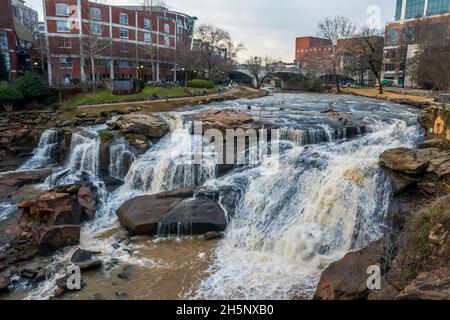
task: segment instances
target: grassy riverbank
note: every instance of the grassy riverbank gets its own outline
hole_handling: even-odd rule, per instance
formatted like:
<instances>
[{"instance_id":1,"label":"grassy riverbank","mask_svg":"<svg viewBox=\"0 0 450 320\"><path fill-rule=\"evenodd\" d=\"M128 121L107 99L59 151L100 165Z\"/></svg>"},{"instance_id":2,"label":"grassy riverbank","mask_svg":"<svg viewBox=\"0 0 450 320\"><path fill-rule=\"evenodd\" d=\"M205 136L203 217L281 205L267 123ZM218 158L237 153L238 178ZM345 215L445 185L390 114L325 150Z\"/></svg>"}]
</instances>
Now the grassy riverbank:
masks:
<instances>
[{"instance_id":1,"label":"grassy riverbank","mask_svg":"<svg viewBox=\"0 0 450 320\"><path fill-rule=\"evenodd\" d=\"M360 96L379 99L393 102L398 103L409 104L417 106L425 105L429 105L433 103L434 99L430 97L409 94L406 90L404 93L390 91L386 88L384 94L379 94L378 89L376 88L359 88L351 87L349 88L343 88L341 92L345 93Z\"/></svg>"},{"instance_id":2,"label":"grassy riverbank","mask_svg":"<svg viewBox=\"0 0 450 320\"><path fill-rule=\"evenodd\" d=\"M121 112L128 113L136 111L157 112L168 112L184 106L189 106L214 102L246 98L251 99L266 96L269 92L262 90L258 90L246 87L239 87L222 95L212 94L204 96L182 97L171 98L160 100L146 100L130 102L120 102L99 104L75 106L62 108L61 113L56 117L56 122L72 121L77 118L98 118L105 114ZM51 123L50 126L55 124Z\"/></svg>"},{"instance_id":3,"label":"grassy riverbank","mask_svg":"<svg viewBox=\"0 0 450 320\"><path fill-rule=\"evenodd\" d=\"M147 100L155 94L162 99L177 97L186 97L190 96L189 92L196 94L203 92L203 89L184 87L156 87L146 86L143 91L144 92L134 94L124 95L115 95L109 90L100 90L95 93L90 92L77 94L64 101L61 105L63 107L76 107L90 105L136 101L143 101ZM214 88L206 89L207 94L216 93L221 86L215 86Z\"/></svg>"}]
</instances>

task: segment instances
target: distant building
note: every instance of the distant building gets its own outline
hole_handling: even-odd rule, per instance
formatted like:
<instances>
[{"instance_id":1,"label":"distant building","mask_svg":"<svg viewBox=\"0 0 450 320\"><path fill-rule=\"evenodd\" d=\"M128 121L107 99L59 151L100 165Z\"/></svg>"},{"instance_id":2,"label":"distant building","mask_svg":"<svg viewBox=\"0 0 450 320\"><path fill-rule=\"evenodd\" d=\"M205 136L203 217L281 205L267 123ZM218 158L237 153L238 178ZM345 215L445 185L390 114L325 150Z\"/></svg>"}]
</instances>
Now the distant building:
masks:
<instances>
[{"instance_id":1,"label":"distant building","mask_svg":"<svg viewBox=\"0 0 450 320\"><path fill-rule=\"evenodd\" d=\"M30 27L34 24L29 20L31 12L35 11L24 6L23 1L14 1L11 4L11 0L0 0L0 4L1 8L0 13L0 53L4 56L7 72L6 78L9 80L14 80L19 76L31 72L31 64L30 51L33 45L34 38L33 38L32 30L22 23L23 20Z\"/></svg>"},{"instance_id":2,"label":"distant building","mask_svg":"<svg viewBox=\"0 0 450 320\"><path fill-rule=\"evenodd\" d=\"M44 0L45 31L48 48L47 66L49 78L49 82L53 84L64 81L68 78L74 81L88 81L93 78L92 70L85 46L86 38L96 38L109 43L95 58L95 76L96 80L107 79L141 78L146 81L152 80L159 81L173 81L175 76L176 59L175 54L177 46L182 42L187 41L191 42L196 18L182 13L171 11L166 8L155 7L150 10L141 6L109 5L83 0Z\"/></svg>"},{"instance_id":3,"label":"distant building","mask_svg":"<svg viewBox=\"0 0 450 320\"><path fill-rule=\"evenodd\" d=\"M13 16L23 25L29 30L34 33L38 31L38 12L26 6L24 0L11 0L12 10Z\"/></svg>"},{"instance_id":4,"label":"distant building","mask_svg":"<svg viewBox=\"0 0 450 320\"><path fill-rule=\"evenodd\" d=\"M390 82L394 85L403 86L414 86L416 85L409 76L407 68L409 59L413 58L418 49L417 28L418 25L428 25L433 31L434 35L443 38L449 37L450 13L450 0L397 0L396 5L395 21L388 22L386 26L383 70L382 79Z\"/></svg>"},{"instance_id":5,"label":"distant building","mask_svg":"<svg viewBox=\"0 0 450 320\"><path fill-rule=\"evenodd\" d=\"M328 67L322 64L324 61L332 56L333 52L332 42L330 40L314 37L307 36L305 37L300 37L296 38L296 45L295 60L299 61L300 67L304 69L325 69Z\"/></svg>"}]
</instances>

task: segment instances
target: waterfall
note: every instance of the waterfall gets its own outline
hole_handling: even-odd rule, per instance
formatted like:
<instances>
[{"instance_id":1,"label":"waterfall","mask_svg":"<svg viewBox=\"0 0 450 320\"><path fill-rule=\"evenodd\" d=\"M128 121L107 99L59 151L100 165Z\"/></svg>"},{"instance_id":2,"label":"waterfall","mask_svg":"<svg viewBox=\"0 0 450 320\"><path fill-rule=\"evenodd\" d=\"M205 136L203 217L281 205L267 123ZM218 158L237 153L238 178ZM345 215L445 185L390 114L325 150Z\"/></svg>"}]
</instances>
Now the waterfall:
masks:
<instances>
[{"instance_id":1,"label":"waterfall","mask_svg":"<svg viewBox=\"0 0 450 320\"><path fill-rule=\"evenodd\" d=\"M72 133L69 155L65 165L57 170L46 180L46 184L50 186L70 184L80 180L85 180L94 181L99 180L99 159L100 145L101 141L98 133L105 127L103 126L97 126L99 127L85 128L79 132Z\"/></svg>"},{"instance_id":2,"label":"waterfall","mask_svg":"<svg viewBox=\"0 0 450 320\"><path fill-rule=\"evenodd\" d=\"M40 169L54 163L53 155L54 151L58 148L59 142L59 134L58 130L54 129L46 129L42 134L37 148L33 152L33 156L21 166L19 170L23 171L30 170Z\"/></svg>"},{"instance_id":3,"label":"waterfall","mask_svg":"<svg viewBox=\"0 0 450 320\"><path fill-rule=\"evenodd\" d=\"M14 212L17 209L15 205L10 203L6 203L6 202L4 203L0 203L0 222L9 218Z\"/></svg>"},{"instance_id":4,"label":"waterfall","mask_svg":"<svg viewBox=\"0 0 450 320\"><path fill-rule=\"evenodd\" d=\"M290 149L280 157L280 162L276 167L272 161L266 161L259 167L236 172L229 176L206 184L212 189L236 190L238 195L233 198L236 208L223 241L216 252L215 261L208 271L209 275L192 294L195 298L220 299L265 299L310 298L315 289L321 273L328 264L339 259L349 251L358 249L382 236L382 221L388 207L390 192L390 183L378 164L378 157L385 149L403 146L411 146L411 141L417 141L420 132L416 126L398 131L398 123L388 123L383 129L360 138L339 143L334 142ZM220 197L224 207L228 208L226 197L228 190Z\"/></svg>"},{"instance_id":5,"label":"waterfall","mask_svg":"<svg viewBox=\"0 0 450 320\"><path fill-rule=\"evenodd\" d=\"M109 173L110 176L120 180L123 180L126 175L128 167L127 164L131 165L131 163L136 159L128 144L123 138L116 138L112 145L110 147L109 152L110 156Z\"/></svg>"}]
</instances>

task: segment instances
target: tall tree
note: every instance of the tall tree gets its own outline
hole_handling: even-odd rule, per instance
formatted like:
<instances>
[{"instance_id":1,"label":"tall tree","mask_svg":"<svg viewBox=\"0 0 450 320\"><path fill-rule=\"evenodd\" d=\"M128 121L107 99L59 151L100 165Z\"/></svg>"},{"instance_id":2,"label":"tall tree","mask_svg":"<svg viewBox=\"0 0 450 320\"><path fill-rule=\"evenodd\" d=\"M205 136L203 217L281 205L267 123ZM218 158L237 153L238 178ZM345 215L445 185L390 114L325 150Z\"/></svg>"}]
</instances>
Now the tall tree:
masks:
<instances>
[{"instance_id":1,"label":"tall tree","mask_svg":"<svg viewBox=\"0 0 450 320\"><path fill-rule=\"evenodd\" d=\"M244 48L243 44L234 45L230 35L227 31L209 24L203 24L198 27L196 34L196 40L198 44L202 63L207 71L209 77L211 80L212 71L219 67L222 69L240 53Z\"/></svg>"},{"instance_id":2,"label":"tall tree","mask_svg":"<svg viewBox=\"0 0 450 320\"><path fill-rule=\"evenodd\" d=\"M158 12L163 8L167 7L166 1L162 0L141 0L141 4L144 15L144 19L148 19L149 24L147 27L150 34L150 38L147 45L138 45L137 53L139 51L143 52L144 58L148 58L150 61L152 73L152 81L157 81L158 76L156 73L156 65L159 60L159 47L157 43L153 43L153 35L152 31L157 29L154 29L157 18Z\"/></svg>"},{"instance_id":3,"label":"tall tree","mask_svg":"<svg viewBox=\"0 0 450 320\"><path fill-rule=\"evenodd\" d=\"M107 55L107 49L110 48L111 42L107 39L103 37L103 25L97 20L101 20L101 16L99 17L96 16L96 11L92 11L91 8L94 8L89 1L88 3L84 8L83 16L87 18L88 22L88 26L83 35L82 42L83 52L85 56L89 61L90 66L91 70L92 88L94 95L96 92L96 88L97 84L96 79L96 64L97 60L102 56Z\"/></svg>"},{"instance_id":4,"label":"tall tree","mask_svg":"<svg viewBox=\"0 0 450 320\"><path fill-rule=\"evenodd\" d=\"M274 73L276 64L274 59L268 56L263 57L259 57L255 56L257 57L250 58L246 61L247 67L251 75L255 78L256 86L259 90L266 80L268 80Z\"/></svg>"},{"instance_id":5,"label":"tall tree","mask_svg":"<svg viewBox=\"0 0 450 320\"><path fill-rule=\"evenodd\" d=\"M335 82L337 92L341 91L337 74L337 70L340 60L339 52L338 47L338 39L340 42L340 44L345 46L345 41L352 38L356 31L356 25L351 22L348 18L341 16L336 16L334 17L328 17L319 23L318 27L319 31L319 35L323 38L329 40L332 44L332 53L330 56L333 75Z\"/></svg>"},{"instance_id":6,"label":"tall tree","mask_svg":"<svg viewBox=\"0 0 450 320\"><path fill-rule=\"evenodd\" d=\"M365 71L370 70L377 80L379 87L379 93L383 95L383 89L381 81L381 74L383 66L384 40L383 31L378 29L366 26L362 28L358 34L354 39L350 48L351 52L359 63L361 67L358 69Z\"/></svg>"}]
</instances>

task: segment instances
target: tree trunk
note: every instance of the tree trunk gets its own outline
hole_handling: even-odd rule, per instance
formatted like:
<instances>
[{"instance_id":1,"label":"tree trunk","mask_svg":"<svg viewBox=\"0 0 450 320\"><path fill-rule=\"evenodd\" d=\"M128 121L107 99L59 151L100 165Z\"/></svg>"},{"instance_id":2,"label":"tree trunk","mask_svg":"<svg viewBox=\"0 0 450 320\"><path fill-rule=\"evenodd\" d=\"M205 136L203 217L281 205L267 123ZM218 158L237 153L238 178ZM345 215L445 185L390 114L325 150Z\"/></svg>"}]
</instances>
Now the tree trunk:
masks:
<instances>
[{"instance_id":1,"label":"tree trunk","mask_svg":"<svg viewBox=\"0 0 450 320\"><path fill-rule=\"evenodd\" d=\"M185 87L187 87L188 77L188 73L186 69L185 71Z\"/></svg>"},{"instance_id":2,"label":"tree trunk","mask_svg":"<svg viewBox=\"0 0 450 320\"><path fill-rule=\"evenodd\" d=\"M333 71L334 77L337 93L341 93L339 82L338 76L337 73L336 62L334 62L333 67Z\"/></svg>"},{"instance_id":3,"label":"tree trunk","mask_svg":"<svg viewBox=\"0 0 450 320\"><path fill-rule=\"evenodd\" d=\"M94 96L96 93L96 84L95 67L95 60L92 56L91 58L91 70L92 78L93 92Z\"/></svg>"},{"instance_id":4,"label":"tree trunk","mask_svg":"<svg viewBox=\"0 0 450 320\"><path fill-rule=\"evenodd\" d=\"M60 103L62 103L62 92L61 87L58 91L59 104Z\"/></svg>"}]
</instances>

